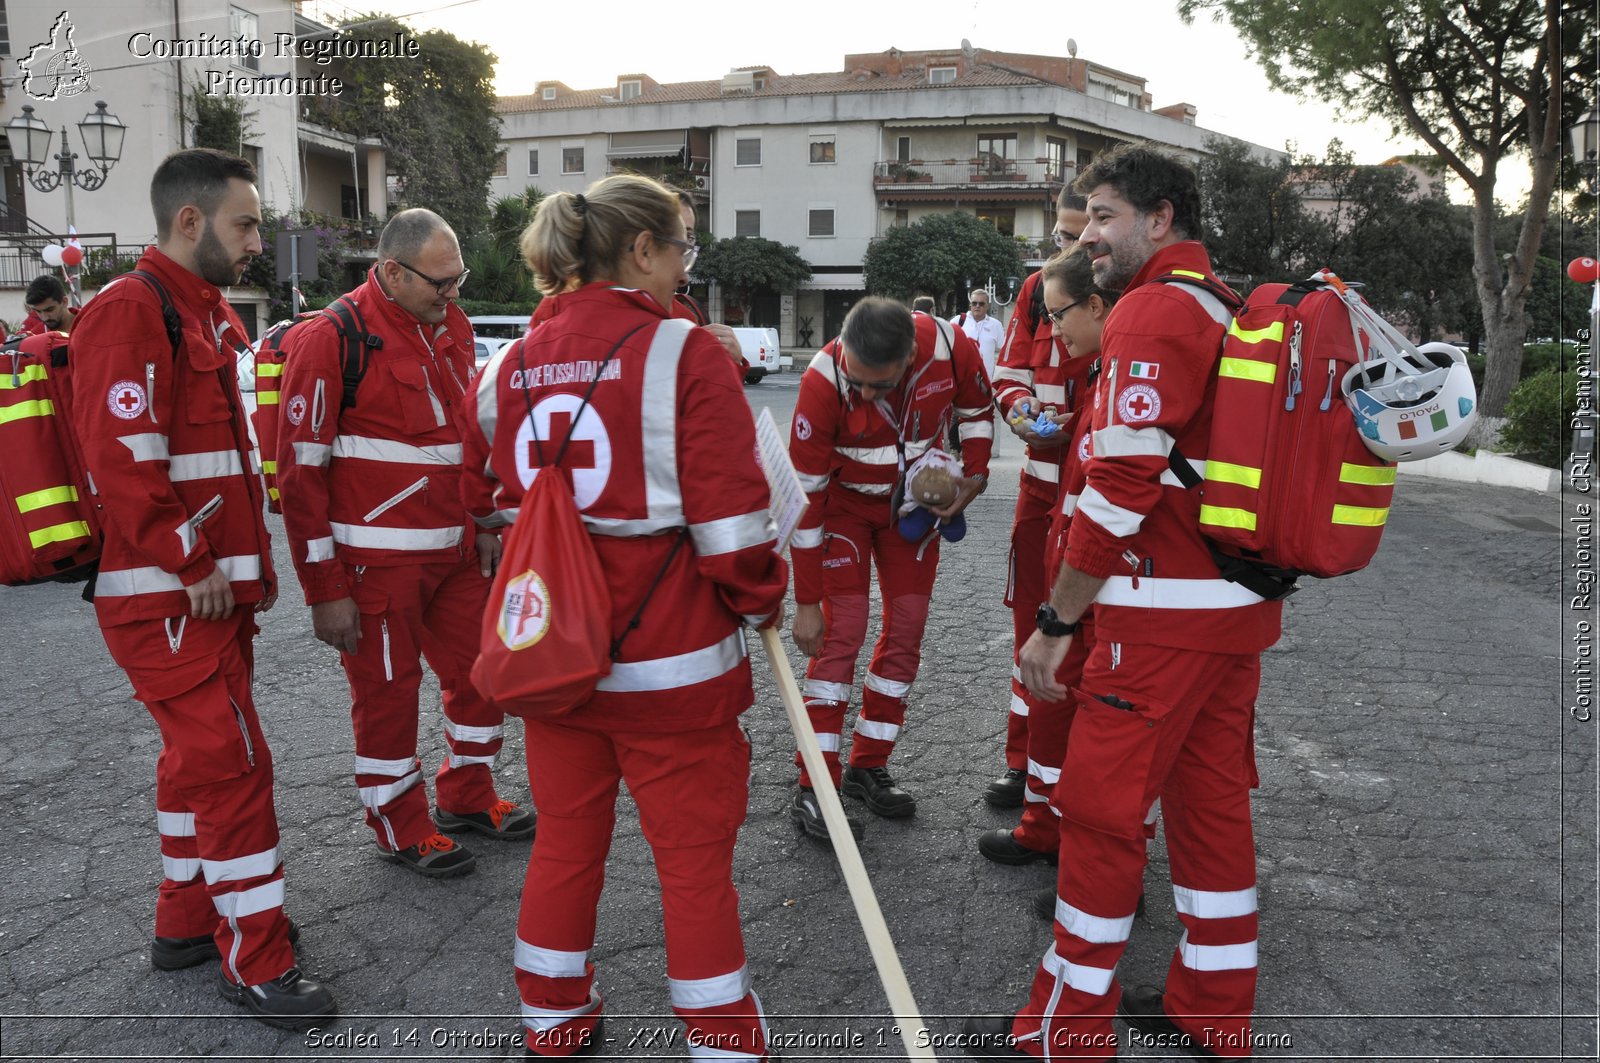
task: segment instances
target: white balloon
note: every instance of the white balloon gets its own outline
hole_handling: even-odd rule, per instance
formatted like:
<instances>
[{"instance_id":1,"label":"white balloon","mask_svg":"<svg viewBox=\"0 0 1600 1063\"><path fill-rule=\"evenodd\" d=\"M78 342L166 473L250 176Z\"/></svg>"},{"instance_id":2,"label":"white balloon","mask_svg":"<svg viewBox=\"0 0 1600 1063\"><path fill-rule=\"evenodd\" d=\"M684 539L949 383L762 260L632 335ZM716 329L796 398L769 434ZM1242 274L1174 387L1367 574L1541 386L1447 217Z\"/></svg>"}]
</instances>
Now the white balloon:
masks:
<instances>
[{"instance_id":1,"label":"white balloon","mask_svg":"<svg viewBox=\"0 0 1600 1063\"><path fill-rule=\"evenodd\" d=\"M41 257L46 264L53 267L58 267L62 265L63 261L62 255L63 249L59 244L51 243L42 248Z\"/></svg>"}]
</instances>

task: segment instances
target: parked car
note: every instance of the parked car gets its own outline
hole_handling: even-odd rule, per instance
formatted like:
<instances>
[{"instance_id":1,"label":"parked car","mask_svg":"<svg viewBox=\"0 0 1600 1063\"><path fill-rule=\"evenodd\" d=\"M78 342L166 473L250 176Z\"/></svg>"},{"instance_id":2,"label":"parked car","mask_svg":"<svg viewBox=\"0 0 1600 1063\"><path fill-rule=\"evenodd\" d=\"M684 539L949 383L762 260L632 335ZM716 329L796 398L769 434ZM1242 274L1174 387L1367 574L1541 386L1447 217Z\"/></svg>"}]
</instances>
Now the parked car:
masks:
<instances>
[{"instance_id":1,"label":"parked car","mask_svg":"<svg viewBox=\"0 0 1600 1063\"><path fill-rule=\"evenodd\" d=\"M528 317L515 315L482 315L468 318L473 328L475 339L475 360L477 369L481 369L499 349L525 334L528 322Z\"/></svg>"},{"instance_id":2,"label":"parked car","mask_svg":"<svg viewBox=\"0 0 1600 1063\"><path fill-rule=\"evenodd\" d=\"M779 337L776 328L734 327L733 331L739 342L743 356L748 365L744 380L748 384L758 383L770 372L778 372L780 361Z\"/></svg>"}]
</instances>

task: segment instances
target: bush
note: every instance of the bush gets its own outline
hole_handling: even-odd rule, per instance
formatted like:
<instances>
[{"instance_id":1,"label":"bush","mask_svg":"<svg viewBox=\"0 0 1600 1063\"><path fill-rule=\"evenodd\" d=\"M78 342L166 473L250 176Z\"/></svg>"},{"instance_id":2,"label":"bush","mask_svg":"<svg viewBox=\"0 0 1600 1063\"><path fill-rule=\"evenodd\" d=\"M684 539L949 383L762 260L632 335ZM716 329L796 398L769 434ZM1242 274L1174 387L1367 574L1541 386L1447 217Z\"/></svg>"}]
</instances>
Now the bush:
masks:
<instances>
[{"instance_id":1,"label":"bush","mask_svg":"<svg viewBox=\"0 0 1600 1063\"><path fill-rule=\"evenodd\" d=\"M1570 429L1569 416L1576 407L1578 378L1575 372L1564 372L1551 368L1526 378L1512 391L1506 406L1507 422L1502 434L1502 443L1514 453L1545 466L1559 468L1564 462Z\"/></svg>"},{"instance_id":2,"label":"bush","mask_svg":"<svg viewBox=\"0 0 1600 1063\"><path fill-rule=\"evenodd\" d=\"M1519 382L1527 380L1531 377L1550 369L1560 367L1564 357L1570 365L1575 348L1555 343L1530 343L1525 345L1519 372ZM1467 353L1467 360L1476 388L1482 392L1485 356L1479 353Z\"/></svg>"}]
</instances>

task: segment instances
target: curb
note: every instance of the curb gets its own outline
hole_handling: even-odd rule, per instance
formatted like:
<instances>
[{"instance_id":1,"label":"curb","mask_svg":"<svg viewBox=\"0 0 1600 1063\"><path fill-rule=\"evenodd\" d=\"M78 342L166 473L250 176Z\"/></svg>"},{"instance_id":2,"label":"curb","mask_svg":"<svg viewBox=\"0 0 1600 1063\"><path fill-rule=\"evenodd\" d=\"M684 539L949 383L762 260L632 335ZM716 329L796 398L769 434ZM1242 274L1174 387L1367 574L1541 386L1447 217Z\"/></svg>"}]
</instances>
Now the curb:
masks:
<instances>
[{"instance_id":1,"label":"curb","mask_svg":"<svg viewBox=\"0 0 1600 1063\"><path fill-rule=\"evenodd\" d=\"M1500 454L1481 450L1472 456L1452 452L1418 461L1400 463L1397 467L1407 474L1428 478L1515 488L1544 493L1559 493L1562 472Z\"/></svg>"}]
</instances>

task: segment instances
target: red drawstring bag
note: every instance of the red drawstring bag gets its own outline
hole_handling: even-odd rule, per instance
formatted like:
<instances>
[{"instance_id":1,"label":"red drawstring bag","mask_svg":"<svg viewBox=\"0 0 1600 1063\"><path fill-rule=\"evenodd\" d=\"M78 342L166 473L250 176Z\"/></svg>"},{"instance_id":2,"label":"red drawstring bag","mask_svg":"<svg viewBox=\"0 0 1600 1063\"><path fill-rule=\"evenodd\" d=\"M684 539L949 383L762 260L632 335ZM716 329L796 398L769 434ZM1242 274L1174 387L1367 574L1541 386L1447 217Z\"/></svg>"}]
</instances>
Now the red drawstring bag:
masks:
<instances>
[{"instance_id":1,"label":"red drawstring bag","mask_svg":"<svg viewBox=\"0 0 1600 1063\"><path fill-rule=\"evenodd\" d=\"M580 517L569 482L560 468L543 468L521 503L519 514L506 539L483 622L479 655L470 674L476 688L505 712L523 717L550 718L566 714L587 700L599 680L611 672L610 636L611 598L598 556Z\"/></svg>"}]
</instances>

